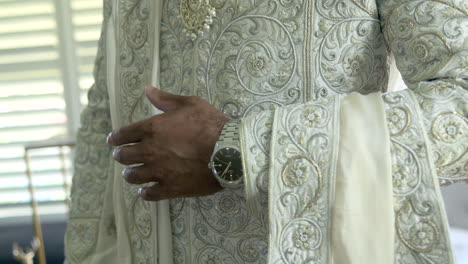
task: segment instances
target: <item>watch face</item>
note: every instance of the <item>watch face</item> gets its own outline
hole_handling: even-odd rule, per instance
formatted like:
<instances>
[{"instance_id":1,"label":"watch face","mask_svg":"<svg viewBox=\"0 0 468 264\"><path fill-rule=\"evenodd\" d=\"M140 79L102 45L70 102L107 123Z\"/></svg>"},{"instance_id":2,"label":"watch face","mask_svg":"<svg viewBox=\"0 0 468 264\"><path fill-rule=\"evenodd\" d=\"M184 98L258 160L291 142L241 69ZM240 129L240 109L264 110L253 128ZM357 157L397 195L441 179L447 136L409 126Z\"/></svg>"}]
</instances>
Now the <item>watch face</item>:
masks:
<instances>
[{"instance_id":1,"label":"watch face","mask_svg":"<svg viewBox=\"0 0 468 264\"><path fill-rule=\"evenodd\" d=\"M213 160L213 168L221 179L231 182L239 180L243 175L241 156L240 152L235 149L226 147L219 150L215 153Z\"/></svg>"}]
</instances>

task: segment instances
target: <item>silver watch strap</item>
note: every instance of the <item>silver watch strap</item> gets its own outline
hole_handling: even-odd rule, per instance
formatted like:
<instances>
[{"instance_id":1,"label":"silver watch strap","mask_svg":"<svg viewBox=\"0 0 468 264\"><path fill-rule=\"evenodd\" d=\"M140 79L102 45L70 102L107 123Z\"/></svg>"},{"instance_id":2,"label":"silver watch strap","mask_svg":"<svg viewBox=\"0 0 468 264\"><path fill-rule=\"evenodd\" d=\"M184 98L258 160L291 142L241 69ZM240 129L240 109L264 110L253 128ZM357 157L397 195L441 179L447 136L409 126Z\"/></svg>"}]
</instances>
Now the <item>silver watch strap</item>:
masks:
<instances>
[{"instance_id":1,"label":"silver watch strap","mask_svg":"<svg viewBox=\"0 0 468 264\"><path fill-rule=\"evenodd\" d=\"M225 144L230 144L235 146L239 146L240 137L239 136L239 131L240 121L241 120L238 119L234 120L228 120L225 124L221 132L218 142L221 142Z\"/></svg>"}]
</instances>

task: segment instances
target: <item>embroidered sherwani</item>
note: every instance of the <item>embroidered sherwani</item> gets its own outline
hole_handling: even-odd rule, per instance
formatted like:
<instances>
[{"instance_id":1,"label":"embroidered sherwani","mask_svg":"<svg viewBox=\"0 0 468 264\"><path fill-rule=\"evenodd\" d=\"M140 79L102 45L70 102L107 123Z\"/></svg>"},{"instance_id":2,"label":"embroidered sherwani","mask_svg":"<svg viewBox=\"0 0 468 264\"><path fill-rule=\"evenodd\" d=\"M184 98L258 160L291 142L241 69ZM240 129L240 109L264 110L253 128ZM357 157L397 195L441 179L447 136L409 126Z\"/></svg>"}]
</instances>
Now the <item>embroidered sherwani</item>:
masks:
<instances>
[{"instance_id":1,"label":"embroidered sherwani","mask_svg":"<svg viewBox=\"0 0 468 264\"><path fill-rule=\"evenodd\" d=\"M377 0L307 0L209 1L218 12L209 32L193 41L185 37L184 26L179 15L181 1L195 8L203 1L191 0L163 1L161 5L152 0L105 0L103 29L95 71L95 84L89 92L89 104L82 114L82 126L79 132L72 193L72 204L66 237L66 263L337 263L454 263L439 186L468 177L467 83L468 73L468 3L461 0ZM122 168L112 160L105 138L112 129L146 118L154 113L144 96L144 87L158 74L161 89L175 94L200 96L232 118L241 118L241 145L245 175L245 187L238 190L225 190L208 197L170 200L169 205L144 202L136 196L138 186L129 185L119 176ZM387 91L391 53L409 89L397 92ZM171 239L163 241L160 235L169 230Z\"/></svg>"}]
</instances>

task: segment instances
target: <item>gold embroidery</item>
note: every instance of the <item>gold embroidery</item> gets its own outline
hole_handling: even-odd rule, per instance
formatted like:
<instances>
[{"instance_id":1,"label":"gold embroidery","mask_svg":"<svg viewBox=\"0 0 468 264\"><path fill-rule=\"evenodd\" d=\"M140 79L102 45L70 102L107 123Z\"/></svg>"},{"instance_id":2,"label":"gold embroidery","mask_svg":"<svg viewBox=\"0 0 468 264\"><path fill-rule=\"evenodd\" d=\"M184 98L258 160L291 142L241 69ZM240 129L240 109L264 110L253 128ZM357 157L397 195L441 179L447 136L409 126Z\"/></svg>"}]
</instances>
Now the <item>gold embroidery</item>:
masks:
<instances>
[{"instance_id":1,"label":"gold embroidery","mask_svg":"<svg viewBox=\"0 0 468 264\"><path fill-rule=\"evenodd\" d=\"M437 226L433 222L429 220L413 221L411 227L407 230L403 230L401 222L402 222L403 215L404 213L409 214L410 208L409 202L405 201L404 205L402 207L396 214L396 219L395 223L398 235L403 243L412 250L416 252L423 253L431 252L439 243L439 239L440 235Z\"/></svg>"},{"instance_id":2,"label":"gold embroidery","mask_svg":"<svg viewBox=\"0 0 468 264\"><path fill-rule=\"evenodd\" d=\"M398 107L394 107L387 111L387 118L390 134L390 136L397 136L401 135L406 132L407 128L408 129L412 122L410 113L408 108L403 106L396 106Z\"/></svg>"},{"instance_id":3,"label":"gold embroidery","mask_svg":"<svg viewBox=\"0 0 468 264\"><path fill-rule=\"evenodd\" d=\"M433 123L431 128L432 134L436 139L447 143L453 143L462 137L467 130L466 126L467 126L468 119L462 115L456 112L450 112L446 113L443 113L437 116Z\"/></svg>"},{"instance_id":4,"label":"gold embroidery","mask_svg":"<svg viewBox=\"0 0 468 264\"><path fill-rule=\"evenodd\" d=\"M197 36L201 36L210 29L210 25L213 23L213 19L216 15L216 10L210 5L209 0L182 0L180 4L180 18L182 22L185 27L185 31L187 35L191 40L196 40Z\"/></svg>"},{"instance_id":5,"label":"gold embroidery","mask_svg":"<svg viewBox=\"0 0 468 264\"><path fill-rule=\"evenodd\" d=\"M302 185L306 180L309 184L313 180L317 181L314 190L311 191L314 193L311 199L307 202L302 211L298 214L299 217L303 215L313 207L319 198L322 191L322 187L323 183L322 174L318 165L315 161L306 156L301 155L295 156L289 159L287 163L285 164L281 173L281 178L285 186L292 188Z\"/></svg>"}]
</instances>

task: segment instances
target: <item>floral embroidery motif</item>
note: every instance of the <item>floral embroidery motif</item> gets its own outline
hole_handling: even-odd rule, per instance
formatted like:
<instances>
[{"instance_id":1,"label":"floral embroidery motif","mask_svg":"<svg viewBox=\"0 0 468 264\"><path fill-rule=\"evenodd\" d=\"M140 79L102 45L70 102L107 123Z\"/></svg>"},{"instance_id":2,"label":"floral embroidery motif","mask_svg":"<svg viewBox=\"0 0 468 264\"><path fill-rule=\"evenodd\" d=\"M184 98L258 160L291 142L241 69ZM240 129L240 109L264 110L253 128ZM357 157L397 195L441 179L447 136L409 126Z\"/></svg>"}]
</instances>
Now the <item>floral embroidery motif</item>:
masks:
<instances>
[{"instance_id":1,"label":"floral embroidery motif","mask_svg":"<svg viewBox=\"0 0 468 264\"><path fill-rule=\"evenodd\" d=\"M413 52L414 56L424 62L426 62L428 58L429 54L428 48L427 45L428 44L427 42L419 41L415 43L414 42Z\"/></svg>"},{"instance_id":2,"label":"floral embroidery motif","mask_svg":"<svg viewBox=\"0 0 468 264\"><path fill-rule=\"evenodd\" d=\"M333 137L329 137L327 125L320 127L316 117L308 121L303 111L290 117L296 121L279 130L287 133L271 138L271 127L263 127L272 116L267 112L273 108L354 91L366 93L385 89L387 81L386 50L377 13L381 15L387 40L397 58L398 67L409 83L431 79L437 71L446 66L446 72L462 75L466 70L445 65L456 51L451 44L464 39L463 32L459 30L461 19L448 19L454 14L462 14L461 10L436 1L378 1L379 13L375 1L335 1L231 1L217 0L210 3L221 11L207 36L194 42L186 39L181 20L177 17L180 7L178 1L164 1L161 39L162 89L178 94L202 96L234 119L264 111L251 119L255 144L247 144L247 155L253 155L259 166L251 169L257 177L254 182L261 194L261 209L267 208L268 170L278 164L269 164L270 139L284 147L285 152L277 153L282 167L291 158L308 152L322 175L334 175L325 161L333 161ZM231 262L266 263L268 254L268 223L278 227L280 219L269 219L266 215L254 216L248 211L242 190L196 199L178 199L171 202L171 217L174 235L175 263L202 263L208 261ZM395 198L399 216L396 259L403 263L433 262L438 263L450 262L443 227L438 225L430 232L431 222L440 223L439 206L433 203L433 183L417 176L430 170L426 160L428 156L421 141L422 135L411 136L420 120L412 118L416 112L408 105L388 99L396 117L389 115L389 130L392 137L392 147L401 158L392 160L398 169L394 172ZM90 90L94 99L84 113L84 128L80 139L91 144L80 144L77 158L80 172L74 181L75 215L99 217L102 198L98 186L108 177L109 149L91 147L102 143L110 129L106 81L98 80L99 89ZM308 251L297 247L292 240L298 229L297 218L288 222L292 226L279 235L281 254L272 257L279 263L326 262L328 231L328 178L313 175L317 170L311 165L307 168L308 179L295 187L293 192L274 201L275 206L285 206L291 216L308 216L307 223L317 242L317 249ZM126 96L121 103L126 121L151 113L141 100L143 93L137 87L148 80L148 67L151 63L148 40L152 39L147 23L153 8L149 8L147 0L122 0L121 18L122 17L119 63L127 71L119 75ZM456 94L465 95L447 82L432 81L411 89L419 90L416 95L428 122L427 127L440 123L432 118L445 112L433 112L435 98L445 105ZM435 144L438 172L448 178L463 173L465 146L457 148ZM141 263L152 261L145 254L151 247L141 234L147 234L147 217L139 204L136 214L129 215L143 225L133 228L132 245ZM453 127L445 132L435 127L430 139L446 144L445 140L460 136ZM335 118L319 112L320 118L326 125ZM438 241L430 253L422 254L418 250L430 248L430 241ZM404 237L412 232L420 234L420 239L412 241ZM317 193L308 202L297 198L311 193ZM305 131L312 128L321 131L308 138ZM235 198L217 205L224 195ZM196 5L204 0L182 1ZM424 28L424 24L443 28ZM433 52L440 53L440 58L432 57ZM311 146L319 146L316 151L309 151ZM411 199L412 205L401 205ZM86 185L86 179L91 179L92 184ZM425 12L437 9L437 14ZM96 117L97 122L85 122ZM335 115L337 110L326 109ZM466 112L458 111L462 117Z\"/></svg>"},{"instance_id":3,"label":"floral embroidery motif","mask_svg":"<svg viewBox=\"0 0 468 264\"><path fill-rule=\"evenodd\" d=\"M312 243L317 240L317 236L315 232L311 228L310 226L304 226L306 227L301 226L303 227L298 228L294 234L293 237L295 247L296 247L303 250L308 250L316 243Z\"/></svg>"},{"instance_id":4,"label":"floral embroidery motif","mask_svg":"<svg viewBox=\"0 0 468 264\"><path fill-rule=\"evenodd\" d=\"M387 122L389 127L390 133L393 136L399 135L405 132L408 127L409 127L411 120L410 116L406 107L395 107L387 111Z\"/></svg>"},{"instance_id":5,"label":"floral embroidery motif","mask_svg":"<svg viewBox=\"0 0 468 264\"><path fill-rule=\"evenodd\" d=\"M366 63L364 59L359 55L355 55L352 57L347 57L344 62L344 69L346 74L351 76L355 76L359 74L362 71L365 64Z\"/></svg>"},{"instance_id":6,"label":"floral embroidery motif","mask_svg":"<svg viewBox=\"0 0 468 264\"><path fill-rule=\"evenodd\" d=\"M133 28L133 32L130 31L129 36L128 43L132 48L136 49L140 49L145 43L148 37L148 28L146 24L140 23L142 24L138 24Z\"/></svg>"},{"instance_id":7,"label":"floral embroidery motif","mask_svg":"<svg viewBox=\"0 0 468 264\"><path fill-rule=\"evenodd\" d=\"M438 203L441 199L433 179L437 176L432 164L435 160L439 179L443 179L445 173L452 169L448 175L462 174L462 154L466 148L463 143L454 148L446 143L460 136L457 132L460 122L453 122L453 113L441 114L448 109L456 109L466 95L460 88L450 82L458 83L451 73L450 67L459 68L457 63L450 65L446 64L453 59L460 40L449 32L459 27L448 22L454 17L462 14L450 4L436 1L414 1L404 2L391 0L379 2L384 24L384 33L391 49L394 53L398 67L409 87L414 93L408 90L384 96L389 124L389 131L391 135L392 158L394 171L394 202L396 221L395 259L400 263L453 263L447 229L443 214L443 206ZM402 117L409 122L398 122ZM432 127L432 133L423 135ZM433 78L440 78L439 80L427 81ZM428 143L434 152L430 153ZM433 10L437 10L437 15L433 15ZM424 140L429 135L430 142Z\"/></svg>"},{"instance_id":8,"label":"floral embroidery motif","mask_svg":"<svg viewBox=\"0 0 468 264\"><path fill-rule=\"evenodd\" d=\"M437 228L433 225L428 222L419 222L414 225L414 226L410 228L410 234L409 236L411 239L412 244L417 245L418 245L419 252L420 251L429 251L428 249L433 245L437 243L438 238L437 237Z\"/></svg>"},{"instance_id":9,"label":"floral embroidery motif","mask_svg":"<svg viewBox=\"0 0 468 264\"><path fill-rule=\"evenodd\" d=\"M307 126L312 127L316 124L321 122L321 117L319 113L315 111L308 109L310 110L305 111L304 116L304 122Z\"/></svg>"},{"instance_id":10,"label":"floral embroidery motif","mask_svg":"<svg viewBox=\"0 0 468 264\"><path fill-rule=\"evenodd\" d=\"M271 66L269 62L269 58L267 56L257 53L252 53L249 57L247 65L247 69L249 73L256 77L262 77L266 75L270 70Z\"/></svg>"},{"instance_id":11,"label":"floral embroidery motif","mask_svg":"<svg viewBox=\"0 0 468 264\"><path fill-rule=\"evenodd\" d=\"M384 43L383 39L377 19L368 15L355 20L353 18L348 20L347 14L341 12L336 10L338 5L331 8L324 7L316 0L317 12L323 16L318 16L317 20L328 20L328 23L323 21L318 28L319 30L310 41L318 43L319 51L313 54L316 58L316 63L313 70L318 78L313 82L317 85L312 85L316 91L313 93L317 99L335 94L352 92L369 93L380 90L386 89L382 84L387 82L387 75L384 70L386 61L386 53L383 47ZM316 88L322 86L322 82L327 87L325 91ZM325 32L319 31L329 29ZM350 12L357 11L351 9ZM318 44L310 44L314 46Z\"/></svg>"},{"instance_id":12,"label":"floral embroidery motif","mask_svg":"<svg viewBox=\"0 0 468 264\"><path fill-rule=\"evenodd\" d=\"M405 39L409 38L413 32L415 26L414 21L408 18L404 18L399 20L396 24L390 24L390 29L388 30L391 30L393 34L395 34L398 38Z\"/></svg>"},{"instance_id":13,"label":"floral embroidery motif","mask_svg":"<svg viewBox=\"0 0 468 264\"><path fill-rule=\"evenodd\" d=\"M395 228L398 235L395 240L396 245L395 258L400 263L415 263L419 260L436 263L451 263L450 245L447 238L447 227L444 222L442 208L438 202L441 198L436 191L438 186L434 184L435 173L431 168L431 162L429 158L427 144L422 135L424 131L421 126L420 116L416 107L418 107L413 93L407 89L401 92L383 95L388 116L390 120L392 111L398 113L403 107L408 119L413 120L402 133L393 133L390 138L391 146L395 217L396 217ZM392 134L392 123L388 121L388 129Z\"/></svg>"},{"instance_id":14,"label":"floral embroidery motif","mask_svg":"<svg viewBox=\"0 0 468 264\"><path fill-rule=\"evenodd\" d=\"M328 227L329 207L328 193L331 177L327 177L334 172L336 157L334 136L332 136L336 129L339 111L340 97L334 97L315 103L309 103L284 107L277 109L274 117L275 135L276 140L271 142L273 151L270 168L274 173L270 173L270 188L272 192L276 193L275 197L270 197L270 208L271 230L276 230L271 235L270 254L271 261L281 263L305 263L313 259L327 264L328 254L328 247L323 246L329 239ZM319 126L300 126L297 124L304 121L306 115L317 113L318 111L322 117Z\"/></svg>"},{"instance_id":15,"label":"floral embroidery motif","mask_svg":"<svg viewBox=\"0 0 468 264\"><path fill-rule=\"evenodd\" d=\"M136 72L126 72L124 76L124 82L123 87L126 92L136 97L140 96L142 91L141 92L142 83L141 79L138 73Z\"/></svg>"},{"instance_id":16,"label":"floral embroidery motif","mask_svg":"<svg viewBox=\"0 0 468 264\"><path fill-rule=\"evenodd\" d=\"M406 196L416 191L421 183L422 171L420 163L417 154L407 146L398 141L392 141L391 147L392 155L393 172L392 175L393 179L394 187L393 191L395 196Z\"/></svg>"},{"instance_id":17,"label":"floral embroidery motif","mask_svg":"<svg viewBox=\"0 0 468 264\"><path fill-rule=\"evenodd\" d=\"M307 162L305 158L299 157L301 158L294 158L288 162L283 170L283 175L282 179L284 184L289 187L294 187L298 186L302 184L308 179L309 173L309 169L308 160Z\"/></svg>"},{"instance_id":18,"label":"floral embroidery motif","mask_svg":"<svg viewBox=\"0 0 468 264\"><path fill-rule=\"evenodd\" d=\"M303 114L303 124L307 126L312 128L315 127L323 127L328 118L328 116L327 112L323 107L319 106L310 106L312 107L306 109Z\"/></svg>"},{"instance_id":19,"label":"floral embroidery motif","mask_svg":"<svg viewBox=\"0 0 468 264\"><path fill-rule=\"evenodd\" d=\"M457 141L462 138L468 129L468 119L464 118L464 117L457 113L445 113L438 116L434 121L432 126L432 130L433 136L442 141L448 143L453 143Z\"/></svg>"},{"instance_id":20,"label":"floral embroidery motif","mask_svg":"<svg viewBox=\"0 0 468 264\"><path fill-rule=\"evenodd\" d=\"M222 215L228 215L226 216L238 214L240 209L239 206L239 201L234 200L234 197L225 195L219 198L216 202L216 207L218 210Z\"/></svg>"},{"instance_id":21,"label":"floral embroidery motif","mask_svg":"<svg viewBox=\"0 0 468 264\"><path fill-rule=\"evenodd\" d=\"M220 264L221 262L218 256L214 255L206 254L208 255L204 255L201 259L201 263L206 264Z\"/></svg>"},{"instance_id":22,"label":"floral embroidery motif","mask_svg":"<svg viewBox=\"0 0 468 264\"><path fill-rule=\"evenodd\" d=\"M393 183L396 187L400 188L406 185L410 177L409 176L409 168L405 167L400 167L394 172L393 173Z\"/></svg>"},{"instance_id":23,"label":"floral embroidery motif","mask_svg":"<svg viewBox=\"0 0 468 264\"><path fill-rule=\"evenodd\" d=\"M384 12L385 23L391 30L385 30L385 35L395 55L397 65L403 77L408 84L414 84L418 82L427 80L432 78L449 63L454 54L453 47L462 47L458 42L461 40L460 35L456 36L452 36L451 31L460 32L457 25L449 23L455 16L467 16L450 5L443 4L436 1L423 1L419 0L399 3L395 1L390 1L386 3L381 2ZM432 15L433 10L437 10L437 16ZM451 47L450 44L456 44ZM430 17L432 20L426 19Z\"/></svg>"},{"instance_id":24,"label":"floral embroidery motif","mask_svg":"<svg viewBox=\"0 0 468 264\"><path fill-rule=\"evenodd\" d=\"M466 25L468 12L460 7L461 3L455 0L445 1L408 1L400 2L391 0L379 2L384 25L384 34L395 56L397 65L407 84L414 92L424 117L422 120L427 130L430 130L429 138L431 142L432 154L441 184L448 184L468 178L468 168L466 159L468 151L467 136L467 118L468 114L463 106L468 99L467 83L459 77L466 76L467 72L464 65L466 49L465 41L467 32L460 31L460 25ZM437 14L432 11L437 9Z\"/></svg>"}]
</instances>

